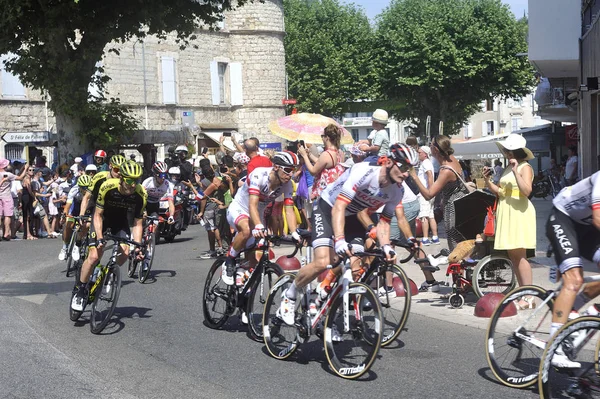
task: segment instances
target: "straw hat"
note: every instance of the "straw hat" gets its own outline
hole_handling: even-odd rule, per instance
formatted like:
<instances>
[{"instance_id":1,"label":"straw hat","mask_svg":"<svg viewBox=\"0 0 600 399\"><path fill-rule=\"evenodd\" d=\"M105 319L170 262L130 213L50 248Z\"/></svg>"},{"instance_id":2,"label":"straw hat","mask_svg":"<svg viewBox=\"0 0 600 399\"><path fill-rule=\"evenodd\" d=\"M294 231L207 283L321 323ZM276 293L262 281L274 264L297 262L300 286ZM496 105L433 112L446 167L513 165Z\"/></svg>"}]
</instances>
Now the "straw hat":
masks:
<instances>
[{"instance_id":1,"label":"straw hat","mask_svg":"<svg viewBox=\"0 0 600 399\"><path fill-rule=\"evenodd\" d=\"M385 110L381 109L376 109L372 116L372 120L379 123L384 124L384 125L388 123L388 114Z\"/></svg>"},{"instance_id":2,"label":"straw hat","mask_svg":"<svg viewBox=\"0 0 600 399\"><path fill-rule=\"evenodd\" d=\"M496 144L501 151L507 150L512 151L520 149L524 150L526 154L525 160L530 160L534 158L533 154L526 146L526 139L520 135L512 133L508 135L506 139L502 141L497 141Z\"/></svg>"}]
</instances>

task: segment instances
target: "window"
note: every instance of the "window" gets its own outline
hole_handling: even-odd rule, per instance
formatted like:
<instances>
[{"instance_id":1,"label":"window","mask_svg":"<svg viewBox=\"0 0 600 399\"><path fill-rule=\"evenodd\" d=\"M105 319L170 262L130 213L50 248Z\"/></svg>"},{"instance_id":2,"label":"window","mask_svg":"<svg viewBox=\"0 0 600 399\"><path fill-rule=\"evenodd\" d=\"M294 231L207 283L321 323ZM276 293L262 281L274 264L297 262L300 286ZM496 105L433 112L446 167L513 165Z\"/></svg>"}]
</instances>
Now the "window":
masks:
<instances>
[{"instance_id":1,"label":"window","mask_svg":"<svg viewBox=\"0 0 600 399\"><path fill-rule=\"evenodd\" d=\"M243 87L242 64L234 62L230 63L221 61L211 61L210 66L212 97L212 105L243 105Z\"/></svg>"},{"instance_id":2,"label":"window","mask_svg":"<svg viewBox=\"0 0 600 399\"><path fill-rule=\"evenodd\" d=\"M484 121L482 124L482 136L494 135L494 121Z\"/></svg>"},{"instance_id":3,"label":"window","mask_svg":"<svg viewBox=\"0 0 600 399\"><path fill-rule=\"evenodd\" d=\"M464 136L466 139L474 137L473 136L473 130L472 125L470 122L468 125L464 127L465 131L465 135Z\"/></svg>"},{"instance_id":4,"label":"window","mask_svg":"<svg viewBox=\"0 0 600 399\"><path fill-rule=\"evenodd\" d=\"M174 57L161 57L161 66L162 86L163 104L177 104L177 93L176 70L176 61Z\"/></svg>"},{"instance_id":5,"label":"window","mask_svg":"<svg viewBox=\"0 0 600 399\"><path fill-rule=\"evenodd\" d=\"M8 144L4 146L5 157L6 159L13 160L13 161L19 159L23 158L23 154L24 146L19 144Z\"/></svg>"},{"instance_id":6,"label":"window","mask_svg":"<svg viewBox=\"0 0 600 399\"><path fill-rule=\"evenodd\" d=\"M358 141L359 139L359 129L351 129L351 133L353 140Z\"/></svg>"},{"instance_id":7,"label":"window","mask_svg":"<svg viewBox=\"0 0 600 399\"><path fill-rule=\"evenodd\" d=\"M225 79L227 67L226 63L219 62L218 64L218 68L219 90L219 104L224 104L225 102Z\"/></svg>"},{"instance_id":8,"label":"window","mask_svg":"<svg viewBox=\"0 0 600 399\"><path fill-rule=\"evenodd\" d=\"M11 73L5 70L4 65L4 61L10 57L10 55L3 55L0 59L1 78L2 98L22 99L26 99L26 93L24 85L21 82L18 76Z\"/></svg>"},{"instance_id":9,"label":"window","mask_svg":"<svg viewBox=\"0 0 600 399\"><path fill-rule=\"evenodd\" d=\"M512 125L511 132L514 132L520 130L522 125L522 118L518 118L516 117L511 119Z\"/></svg>"},{"instance_id":10,"label":"window","mask_svg":"<svg viewBox=\"0 0 600 399\"><path fill-rule=\"evenodd\" d=\"M494 109L494 100L492 99L487 99L486 102L486 111L493 111Z\"/></svg>"}]
</instances>

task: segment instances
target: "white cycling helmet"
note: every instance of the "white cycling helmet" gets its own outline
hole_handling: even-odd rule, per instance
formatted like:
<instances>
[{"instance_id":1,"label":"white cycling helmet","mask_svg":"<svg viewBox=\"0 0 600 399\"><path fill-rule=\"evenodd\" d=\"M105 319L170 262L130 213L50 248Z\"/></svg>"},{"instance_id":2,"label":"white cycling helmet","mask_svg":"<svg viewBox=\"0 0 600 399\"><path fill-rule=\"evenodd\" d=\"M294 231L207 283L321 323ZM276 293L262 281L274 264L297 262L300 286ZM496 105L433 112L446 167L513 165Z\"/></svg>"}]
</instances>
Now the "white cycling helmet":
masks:
<instances>
[{"instance_id":1,"label":"white cycling helmet","mask_svg":"<svg viewBox=\"0 0 600 399\"><path fill-rule=\"evenodd\" d=\"M85 171L87 172L92 171L97 172L97 168L96 165L92 164L90 164L86 166Z\"/></svg>"},{"instance_id":2,"label":"white cycling helmet","mask_svg":"<svg viewBox=\"0 0 600 399\"><path fill-rule=\"evenodd\" d=\"M175 152L175 153L182 152L186 152L187 154L188 150L187 146L183 145L180 145L176 147Z\"/></svg>"},{"instance_id":3,"label":"white cycling helmet","mask_svg":"<svg viewBox=\"0 0 600 399\"><path fill-rule=\"evenodd\" d=\"M181 174L180 169L181 168L174 166L176 167L171 167L168 172L170 175L177 174L177 175Z\"/></svg>"}]
</instances>

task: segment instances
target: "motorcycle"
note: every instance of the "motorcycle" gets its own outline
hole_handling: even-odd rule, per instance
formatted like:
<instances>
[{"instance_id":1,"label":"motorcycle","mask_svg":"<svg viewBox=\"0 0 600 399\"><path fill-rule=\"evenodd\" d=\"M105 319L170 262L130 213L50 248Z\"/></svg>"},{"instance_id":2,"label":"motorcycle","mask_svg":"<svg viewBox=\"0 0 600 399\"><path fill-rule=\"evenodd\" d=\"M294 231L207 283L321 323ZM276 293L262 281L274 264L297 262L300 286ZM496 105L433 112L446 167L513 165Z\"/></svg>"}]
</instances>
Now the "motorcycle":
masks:
<instances>
[{"instance_id":1,"label":"motorcycle","mask_svg":"<svg viewBox=\"0 0 600 399\"><path fill-rule=\"evenodd\" d=\"M160 222L156 231L156 243L158 244L162 236L168 244L169 243L173 242L176 236L181 234L183 225L183 201L181 197L181 194L174 191L174 199L175 211L173 217L175 223L169 224L165 221L171 216L169 210L169 204L166 197L162 198L159 203L159 215L163 220Z\"/></svg>"},{"instance_id":2,"label":"motorcycle","mask_svg":"<svg viewBox=\"0 0 600 399\"><path fill-rule=\"evenodd\" d=\"M532 190L532 196L538 198L545 198L550 195L554 198L560 191L561 188L557 178L550 174L549 170L543 170L538 173L534 180Z\"/></svg>"}]
</instances>

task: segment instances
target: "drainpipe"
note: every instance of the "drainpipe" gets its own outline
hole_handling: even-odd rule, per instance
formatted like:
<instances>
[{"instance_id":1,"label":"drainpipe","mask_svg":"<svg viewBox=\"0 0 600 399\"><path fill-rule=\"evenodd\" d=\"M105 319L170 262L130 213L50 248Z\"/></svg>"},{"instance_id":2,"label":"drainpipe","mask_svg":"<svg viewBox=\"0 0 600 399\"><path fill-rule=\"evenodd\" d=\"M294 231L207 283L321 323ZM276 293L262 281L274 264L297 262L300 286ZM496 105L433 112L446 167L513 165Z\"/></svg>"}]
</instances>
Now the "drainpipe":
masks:
<instances>
[{"instance_id":1,"label":"drainpipe","mask_svg":"<svg viewBox=\"0 0 600 399\"><path fill-rule=\"evenodd\" d=\"M147 92L146 72L145 51L145 43L146 42L142 41L142 56L143 78L143 90L144 100L145 122L145 130L148 130L148 113Z\"/></svg>"}]
</instances>

